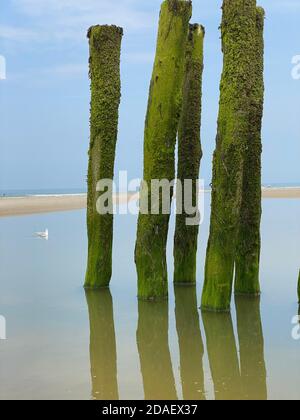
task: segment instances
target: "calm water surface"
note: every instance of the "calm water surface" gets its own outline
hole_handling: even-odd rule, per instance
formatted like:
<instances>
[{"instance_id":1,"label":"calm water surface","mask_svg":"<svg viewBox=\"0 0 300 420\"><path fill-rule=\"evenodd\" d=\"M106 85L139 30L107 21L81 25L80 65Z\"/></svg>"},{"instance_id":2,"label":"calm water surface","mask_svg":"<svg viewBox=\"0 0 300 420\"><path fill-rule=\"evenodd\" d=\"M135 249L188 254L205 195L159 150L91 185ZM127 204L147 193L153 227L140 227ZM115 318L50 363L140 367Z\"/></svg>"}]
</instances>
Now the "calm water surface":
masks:
<instances>
[{"instance_id":1,"label":"calm water surface","mask_svg":"<svg viewBox=\"0 0 300 420\"><path fill-rule=\"evenodd\" d=\"M298 313L297 296L297 281L300 264L300 200L265 200L262 230L263 243L261 271L262 300L240 298L233 302L231 315L201 314L198 309L203 281L203 269L208 230L209 199L207 197L205 222L201 229L197 288L174 288L170 282L170 302L151 304L136 300L136 275L133 260L136 220L135 216L117 216L115 221L114 274L110 291L84 293L82 286L84 280L87 246L84 211L0 219L0 315L5 316L7 324L7 340L0 340L0 399L200 399L300 399L300 340L292 339L292 318ZM50 234L49 242L34 238L32 233L48 227ZM170 276L172 280L172 252L173 222L168 250Z\"/></svg>"}]
</instances>

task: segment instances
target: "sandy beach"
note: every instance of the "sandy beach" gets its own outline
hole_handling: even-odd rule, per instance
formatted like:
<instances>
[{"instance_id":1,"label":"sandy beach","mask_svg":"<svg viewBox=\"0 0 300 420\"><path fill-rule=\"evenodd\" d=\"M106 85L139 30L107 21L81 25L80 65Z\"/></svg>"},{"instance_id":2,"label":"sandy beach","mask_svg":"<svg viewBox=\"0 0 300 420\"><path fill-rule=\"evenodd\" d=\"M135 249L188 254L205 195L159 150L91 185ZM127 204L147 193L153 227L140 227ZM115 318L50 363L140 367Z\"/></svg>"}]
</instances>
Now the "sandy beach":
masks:
<instances>
[{"instance_id":1,"label":"sandy beach","mask_svg":"<svg viewBox=\"0 0 300 420\"><path fill-rule=\"evenodd\" d=\"M19 197L4 197L0 198L0 217L5 217L16 216L57 212L85 209L87 204L87 198L86 194L78 194L76 195L47 195ZM137 194L129 194L128 197L124 194L119 194L118 196L114 196L114 202L118 202L120 204L124 204L127 200L137 199Z\"/></svg>"},{"instance_id":2,"label":"sandy beach","mask_svg":"<svg viewBox=\"0 0 300 420\"><path fill-rule=\"evenodd\" d=\"M4 197L0 198L0 217L5 217L26 215L66 211L77 210L86 208L86 194L79 194L77 195L56 195L42 196L12 197ZM263 198L268 199L300 199L300 187L298 188L263 188ZM129 194L127 198L125 194L120 194L114 197L115 202L122 204L129 200L134 200L138 198L138 194Z\"/></svg>"},{"instance_id":3,"label":"sandy beach","mask_svg":"<svg viewBox=\"0 0 300 420\"><path fill-rule=\"evenodd\" d=\"M286 187L282 188L263 188L262 190L263 194L263 198L269 199L267 198L274 199L274 198L281 199L299 199L300 197L300 187Z\"/></svg>"}]
</instances>

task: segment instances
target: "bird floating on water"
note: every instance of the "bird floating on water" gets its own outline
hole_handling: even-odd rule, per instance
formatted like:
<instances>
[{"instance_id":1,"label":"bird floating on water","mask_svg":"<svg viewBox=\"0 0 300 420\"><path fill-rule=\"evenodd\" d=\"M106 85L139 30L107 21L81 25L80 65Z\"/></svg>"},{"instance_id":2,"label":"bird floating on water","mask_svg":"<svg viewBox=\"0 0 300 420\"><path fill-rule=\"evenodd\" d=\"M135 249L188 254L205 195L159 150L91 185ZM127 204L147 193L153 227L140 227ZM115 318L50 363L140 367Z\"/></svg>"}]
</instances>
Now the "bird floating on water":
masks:
<instances>
[{"instance_id":1,"label":"bird floating on water","mask_svg":"<svg viewBox=\"0 0 300 420\"><path fill-rule=\"evenodd\" d=\"M48 240L49 236L49 232L47 228L44 232L36 232L35 235L40 238L42 238Z\"/></svg>"}]
</instances>

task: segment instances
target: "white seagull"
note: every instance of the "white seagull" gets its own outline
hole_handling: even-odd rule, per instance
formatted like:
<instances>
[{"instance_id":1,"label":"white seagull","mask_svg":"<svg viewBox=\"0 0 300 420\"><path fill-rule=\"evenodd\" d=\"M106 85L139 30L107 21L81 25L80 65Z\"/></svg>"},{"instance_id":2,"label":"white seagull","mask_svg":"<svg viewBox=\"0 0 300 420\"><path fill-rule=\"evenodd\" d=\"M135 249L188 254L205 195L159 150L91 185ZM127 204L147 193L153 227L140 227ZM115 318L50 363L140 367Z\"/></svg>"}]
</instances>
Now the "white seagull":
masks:
<instances>
[{"instance_id":1,"label":"white seagull","mask_svg":"<svg viewBox=\"0 0 300 420\"><path fill-rule=\"evenodd\" d=\"M49 236L49 232L47 228L44 232L37 232L34 234L38 237L48 240Z\"/></svg>"}]
</instances>

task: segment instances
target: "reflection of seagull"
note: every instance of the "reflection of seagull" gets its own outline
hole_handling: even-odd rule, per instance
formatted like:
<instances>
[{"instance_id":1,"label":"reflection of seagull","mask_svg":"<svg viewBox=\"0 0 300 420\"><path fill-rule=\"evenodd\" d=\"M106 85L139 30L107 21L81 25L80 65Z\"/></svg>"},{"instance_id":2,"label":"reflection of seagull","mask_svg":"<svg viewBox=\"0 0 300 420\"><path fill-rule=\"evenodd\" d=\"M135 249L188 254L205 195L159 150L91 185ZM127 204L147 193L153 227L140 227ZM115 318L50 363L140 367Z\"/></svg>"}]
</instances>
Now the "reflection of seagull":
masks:
<instances>
[{"instance_id":1,"label":"reflection of seagull","mask_svg":"<svg viewBox=\"0 0 300 420\"><path fill-rule=\"evenodd\" d=\"M44 232L37 232L34 234L38 237L48 240L49 236L49 233L47 228Z\"/></svg>"}]
</instances>

